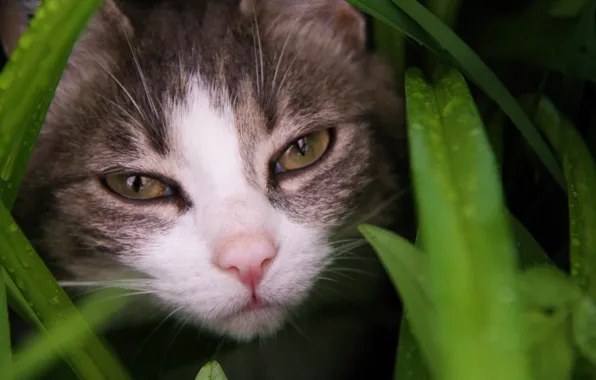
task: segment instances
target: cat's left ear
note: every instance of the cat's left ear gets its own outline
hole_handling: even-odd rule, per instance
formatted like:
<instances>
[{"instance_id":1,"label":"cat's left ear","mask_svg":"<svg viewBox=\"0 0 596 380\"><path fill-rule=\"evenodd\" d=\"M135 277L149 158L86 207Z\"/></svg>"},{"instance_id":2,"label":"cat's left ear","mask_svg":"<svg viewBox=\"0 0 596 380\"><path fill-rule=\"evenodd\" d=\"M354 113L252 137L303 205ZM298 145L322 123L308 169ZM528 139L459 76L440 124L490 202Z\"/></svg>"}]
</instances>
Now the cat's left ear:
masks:
<instances>
[{"instance_id":1,"label":"cat's left ear","mask_svg":"<svg viewBox=\"0 0 596 380\"><path fill-rule=\"evenodd\" d=\"M366 20L363 14L345 0L240 0L240 8L243 14L247 16L258 14L263 11L270 14L274 17L282 16L283 18L299 20L304 22L304 25L311 23L322 25L334 31L335 36L341 39L343 43L351 49L360 50L364 50L366 46L366 40L367 36L366 27Z\"/></svg>"}]
</instances>

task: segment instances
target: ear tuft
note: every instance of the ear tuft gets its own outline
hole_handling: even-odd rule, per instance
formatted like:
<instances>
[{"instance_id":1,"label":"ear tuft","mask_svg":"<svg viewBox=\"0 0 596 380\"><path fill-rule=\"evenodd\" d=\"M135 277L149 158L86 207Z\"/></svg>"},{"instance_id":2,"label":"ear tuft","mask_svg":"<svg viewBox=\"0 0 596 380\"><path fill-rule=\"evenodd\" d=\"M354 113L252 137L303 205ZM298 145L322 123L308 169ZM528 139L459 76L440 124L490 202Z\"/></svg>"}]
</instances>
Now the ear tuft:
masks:
<instances>
[{"instance_id":1,"label":"ear tuft","mask_svg":"<svg viewBox=\"0 0 596 380\"><path fill-rule=\"evenodd\" d=\"M264 12L266 16L278 23L293 19L307 28L309 24L315 28L311 31L313 35L322 32L326 34L331 33L334 37L342 39L342 45L352 50L363 50L366 45L366 21L364 16L355 8L345 0L241 0L239 6L243 15L252 17L256 13Z\"/></svg>"},{"instance_id":2,"label":"ear tuft","mask_svg":"<svg viewBox=\"0 0 596 380\"><path fill-rule=\"evenodd\" d=\"M366 45L366 22L364 16L350 4L343 0L333 0L336 2L334 16L334 20L335 26L339 32L344 34L347 45L348 44L353 48L359 50L364 49Z\"/></svg>"}]
</instances>

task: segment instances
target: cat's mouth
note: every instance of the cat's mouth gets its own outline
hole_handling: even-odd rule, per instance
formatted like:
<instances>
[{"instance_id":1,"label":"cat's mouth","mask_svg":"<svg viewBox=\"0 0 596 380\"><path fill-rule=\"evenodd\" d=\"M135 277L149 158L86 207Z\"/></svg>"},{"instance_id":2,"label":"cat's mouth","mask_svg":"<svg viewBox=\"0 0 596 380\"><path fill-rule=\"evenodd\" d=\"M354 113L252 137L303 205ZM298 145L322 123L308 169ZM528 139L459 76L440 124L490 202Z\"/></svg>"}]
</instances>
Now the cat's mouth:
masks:
<instances>
[{"instance_id":1,"label":"cat's mouth","mask_svg":"<svg viewBox=\"0 0 596 380\"><path fill-rule=\"evenodd\" d=\"M241 312L244 312L253 310L257 310L268 307L269 303L266 302L261 299L258 298L253 296L251 300L242 308Z\"/></svg>"}]
</instances>

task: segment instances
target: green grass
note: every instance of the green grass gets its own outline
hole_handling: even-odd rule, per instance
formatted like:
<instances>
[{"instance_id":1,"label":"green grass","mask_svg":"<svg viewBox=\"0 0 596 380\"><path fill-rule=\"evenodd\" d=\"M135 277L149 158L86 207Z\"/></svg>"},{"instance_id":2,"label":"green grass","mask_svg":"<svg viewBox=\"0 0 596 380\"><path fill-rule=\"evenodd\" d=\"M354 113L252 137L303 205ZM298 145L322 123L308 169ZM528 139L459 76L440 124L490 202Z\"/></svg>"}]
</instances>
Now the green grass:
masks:
<instances>
[{"instance_id":1,"label":"green grass","mask_svg":"<svg viewBox=\"0 0 596 380\"><path fill-rule=\"evenodd\" d=\"M392 232L365 224L359 229L377 253L404 302L405 316L402 323L395 370L395 379L455 379L552 380L596 378L596 164L593 157L596 150L596 79L596 0L487 1L481 5L471 0L348 0L373 18L375 48L392 64L397 79L404 84L411 173L419 223L419 238L415 244ZM61 357L80 379L129 379L129 374L96 330L125 302L106 302L106 294L91 298L77 308L63 292L10 215L34 143L75 40L99 4L100 0L46 0L0 77L0 266L0 355L0 379L33 378ZM7 312L9 307L40 332L12 353ZM225 379L224 368L211 361L197 375L197 379Z\"/></svg>"}]
</instances>

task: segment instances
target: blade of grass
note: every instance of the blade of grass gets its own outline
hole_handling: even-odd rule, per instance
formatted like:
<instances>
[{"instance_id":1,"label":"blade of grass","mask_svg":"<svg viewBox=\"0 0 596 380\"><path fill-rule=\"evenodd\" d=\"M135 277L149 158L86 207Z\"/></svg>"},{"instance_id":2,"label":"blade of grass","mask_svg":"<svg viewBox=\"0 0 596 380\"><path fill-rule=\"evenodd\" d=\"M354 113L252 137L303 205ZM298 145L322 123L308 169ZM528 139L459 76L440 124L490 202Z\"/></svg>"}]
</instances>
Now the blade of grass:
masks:
<instances>
[{"instance_id":1,"label":"blade of grass","mask_svg":"<svg viewBox=\"0 0 596 380\"><path fill-rule=\"evenodd\" d=\"M432 378L425 360L415 336L408 318L405 314L402 319L400 329L394 380L431 380Z\"/></svg>"},{"instance_id":2,"label":"blade of grass","mask_svg":"<svg viewBox=\"0 0 596 380\"><path fill-rule=\"evenodd\" d=\"M409 16L396 7L389 0L346 0L351 4L386 24L401 31L407 36L432 51L438 54L443 50L435 40Z\"/></svg>"},{"instance_id":3,"label":"blade of grass","mask_svg":"<svg viewBox=\"0 0 596 380\"><path fill-rule=\"evenodd\" d=\"M411 324L406 316L407 310L402 313L396 363L394 375L395 380L409 379L424 380L431 380L432 378L422 352L412 330ZM418 228L414 245L421 250L419 234Z\"/></svg>"},{"instance_id":4,"label":"blade of grass","mask_svg":"<svg viewBox=\"0 0 596 380\"><path fill-rule=\"evenodd\" d=\"M77 315L77 310L63 290L56 282L53 276L22 233L6 209L0 204L0 263L7 271L28 301L31 308L48 331L63 321L69 315ZM126 372L121 365L98 337L94 335L87 324L88 341L80 349L69 352L67 359L80 376L85 379L89 378L128 379ZM80 320L81 325L85 324L85 320ZM83 318L79 313L78 318Z\"/></svg>"},{"instance_id":5,"label":"blade of grass","mask_svg":"<svg viewBox=\"0 0 596 380\"><path fill-rule=\"evenodd\" d=\"M81 349L81 345L89 339L91 331L88 326L102 327L108 320L112 316L126 304L127 299L122 297L121 290L104 290L85 300L78 311L64 317L62 321L56 324L44 334L39 334L29 339L20 347L16 351L14 357L14 369L15 377L19 379L35 378L45 369L59 358L62 353L72 354L73 352ZM85 377L85 379L96 378L100 374L94 374L95 377ZM105 379L111 379L106 372Z\"/></svg>"},{"instance_id":6,"label":"blade of grass","mask_svg":"<svg viewBox=\"0 0 596 380\"><path fill-rule=\"evenodd\" d=\"M29 159L30 154L52 99L55 90L77 38L99 6L102 0L47 0L42 3L29 27L24 33L0 75L0 151L0 198L9 210L15 199Z\"/></svg>"},{"instance_id":7,"label":"blade of grass","mask_svg":"<svg viewBox=\"0 0 596 380\"><path fill-rule=\"evenodd\" d=\"M436 41L447 51L462 70L489 96L497 103L510 118L541 159L543 163L563 189L566 190L564 178L558 163L547 145L522 109L511 94L499 79L468 45L464 42L447 26L416 0L392 0L396 5L421 26Z\"/></svg>"},{"instance_id":8,"label":"blade of grass","mask_svg":"<svg viewBox=\"0 0 596 380\"><path fill-rule=\"evenodd\" d=\"M437 369L437 357L434 339L434 324L436 311L429 298L429 291L427 287L427 273L426 256L409 242L396 234L381 228L368 225L360 225L359 230L374 249L379 257L402 299L406 310L406 316L428 364L430 368Z\"/></svg>"},{"instance_id":9,"label":"blade of grass","mask_svg":"<svg viewBox=\"0 0 596 380\"><path fill-rule=\"evenodd\" d=\"M524 341L522 337L521 311L517 294L515 251L507 223L496 164L479 115L465 81L456 69L446 68L440 71L439 81L435 89L428 84L419 69L410 69L406 75L406 101L412 170L423 244L429 256L432 296L437 308L436 335L441 367L435 375L440 379L461 379L462 374L475 379L529 379L529 370L524 353Z\"/></svg>"},{"instance_id":10,"label":"blade of grass","mask_svg":"<svg viewBox=\"0 0 596 380\"><path fill-rule=\"evenodd\" d=\"M573 316L573 334L577 345L581 353L594 365L596 365L596 305L591 297L583 297L582 300L575 305ZM596 369L592 368L592 379L596 370Z\"/></svg>"},{"instance_id":11,"label":"blade of grass","mask_svg":"<svg viewBox=\"0 0 596 380\"><path fill-rule=\"evenodd\" d=\"M22 319L31 325L37 327L38 331L44 331L45 329L43 325L39 319L31 309L27 301L23 296L21 292L5 270L3 267L1 271L2 271L7 294L9 308L18 314Z\"/></svg>"},{"instance_id":12,"label":"blade of grass","mask_svg":"<svg viewBox=\"0 0 596 380\"><path fill-rule=\"evenodd\" d=\"M10 328L8 314L8 305L3 278L5 274L0 270L0 378L9 380L13 378L12 369L12 360L11 343Z\"/></svg>"},{"instance_id":13,"label":"blade of grass","mask_svg":"<svg viewBox=\"0 0 596 380\"><path fill-rule=\"evenodd\" d=\"M578 15L584 7L589 0L556 0L550 7L549 12L552 16L559 17L574 17Z\"/></svg>"},{"instance_id":14,"label":"blade of grass","mask_svg":"<svg viewBox=\"0 0 596 380\"><path fill-rule=\"evenodd\" d=\"M546 253L542 247L525 227L513 214L509 213L509 219L512 231L514 235L517 247L518 255L520 261L521 267L526 268L541 265L548 265L556 268L556 266Z\"/></svg>"},{"instance_id":15,"label":"blade of grass","mask_svg":"<svg viewBox=\"0 0 596 380\"><path fill-rule=\"evenodd\" d=\"M210 361L203 366L197 375L196 380L228 380L221 366L215 361Z\"/></svg>"},{"instance_id":16,"label":"blade of grass","mask_svg":"<svg viewBox=\"0 0 596 380\"><path fill-rule=\"evenodd\" d=\"M539 266L524 271L520 277L519 285L521 299L524 304L529 357L531 361L531 369L535 379L554 380L566 380L570 379L577 359L572 338L570 321L572 311L582 296L579 287L572 282L566 274L551 266Z\"/></svg>"},{"instance_id":17,"label":"blade of grass","mask_svg":"<svg viewBox=\"0 0 596 380\"><path fill-rule=\"evenodd\" d=\"M569 214L570 222L571 258L572 276L576 278L580 285L589 292L592 297L596 297L596 233L596 196L596 164L592 156L579 133L573 125L564 115L560 114L553 104L546 98L542 96L535 113L536 124L542 129L561 159L569 190L568 195Z\"/></svg>"}]
</instances>

